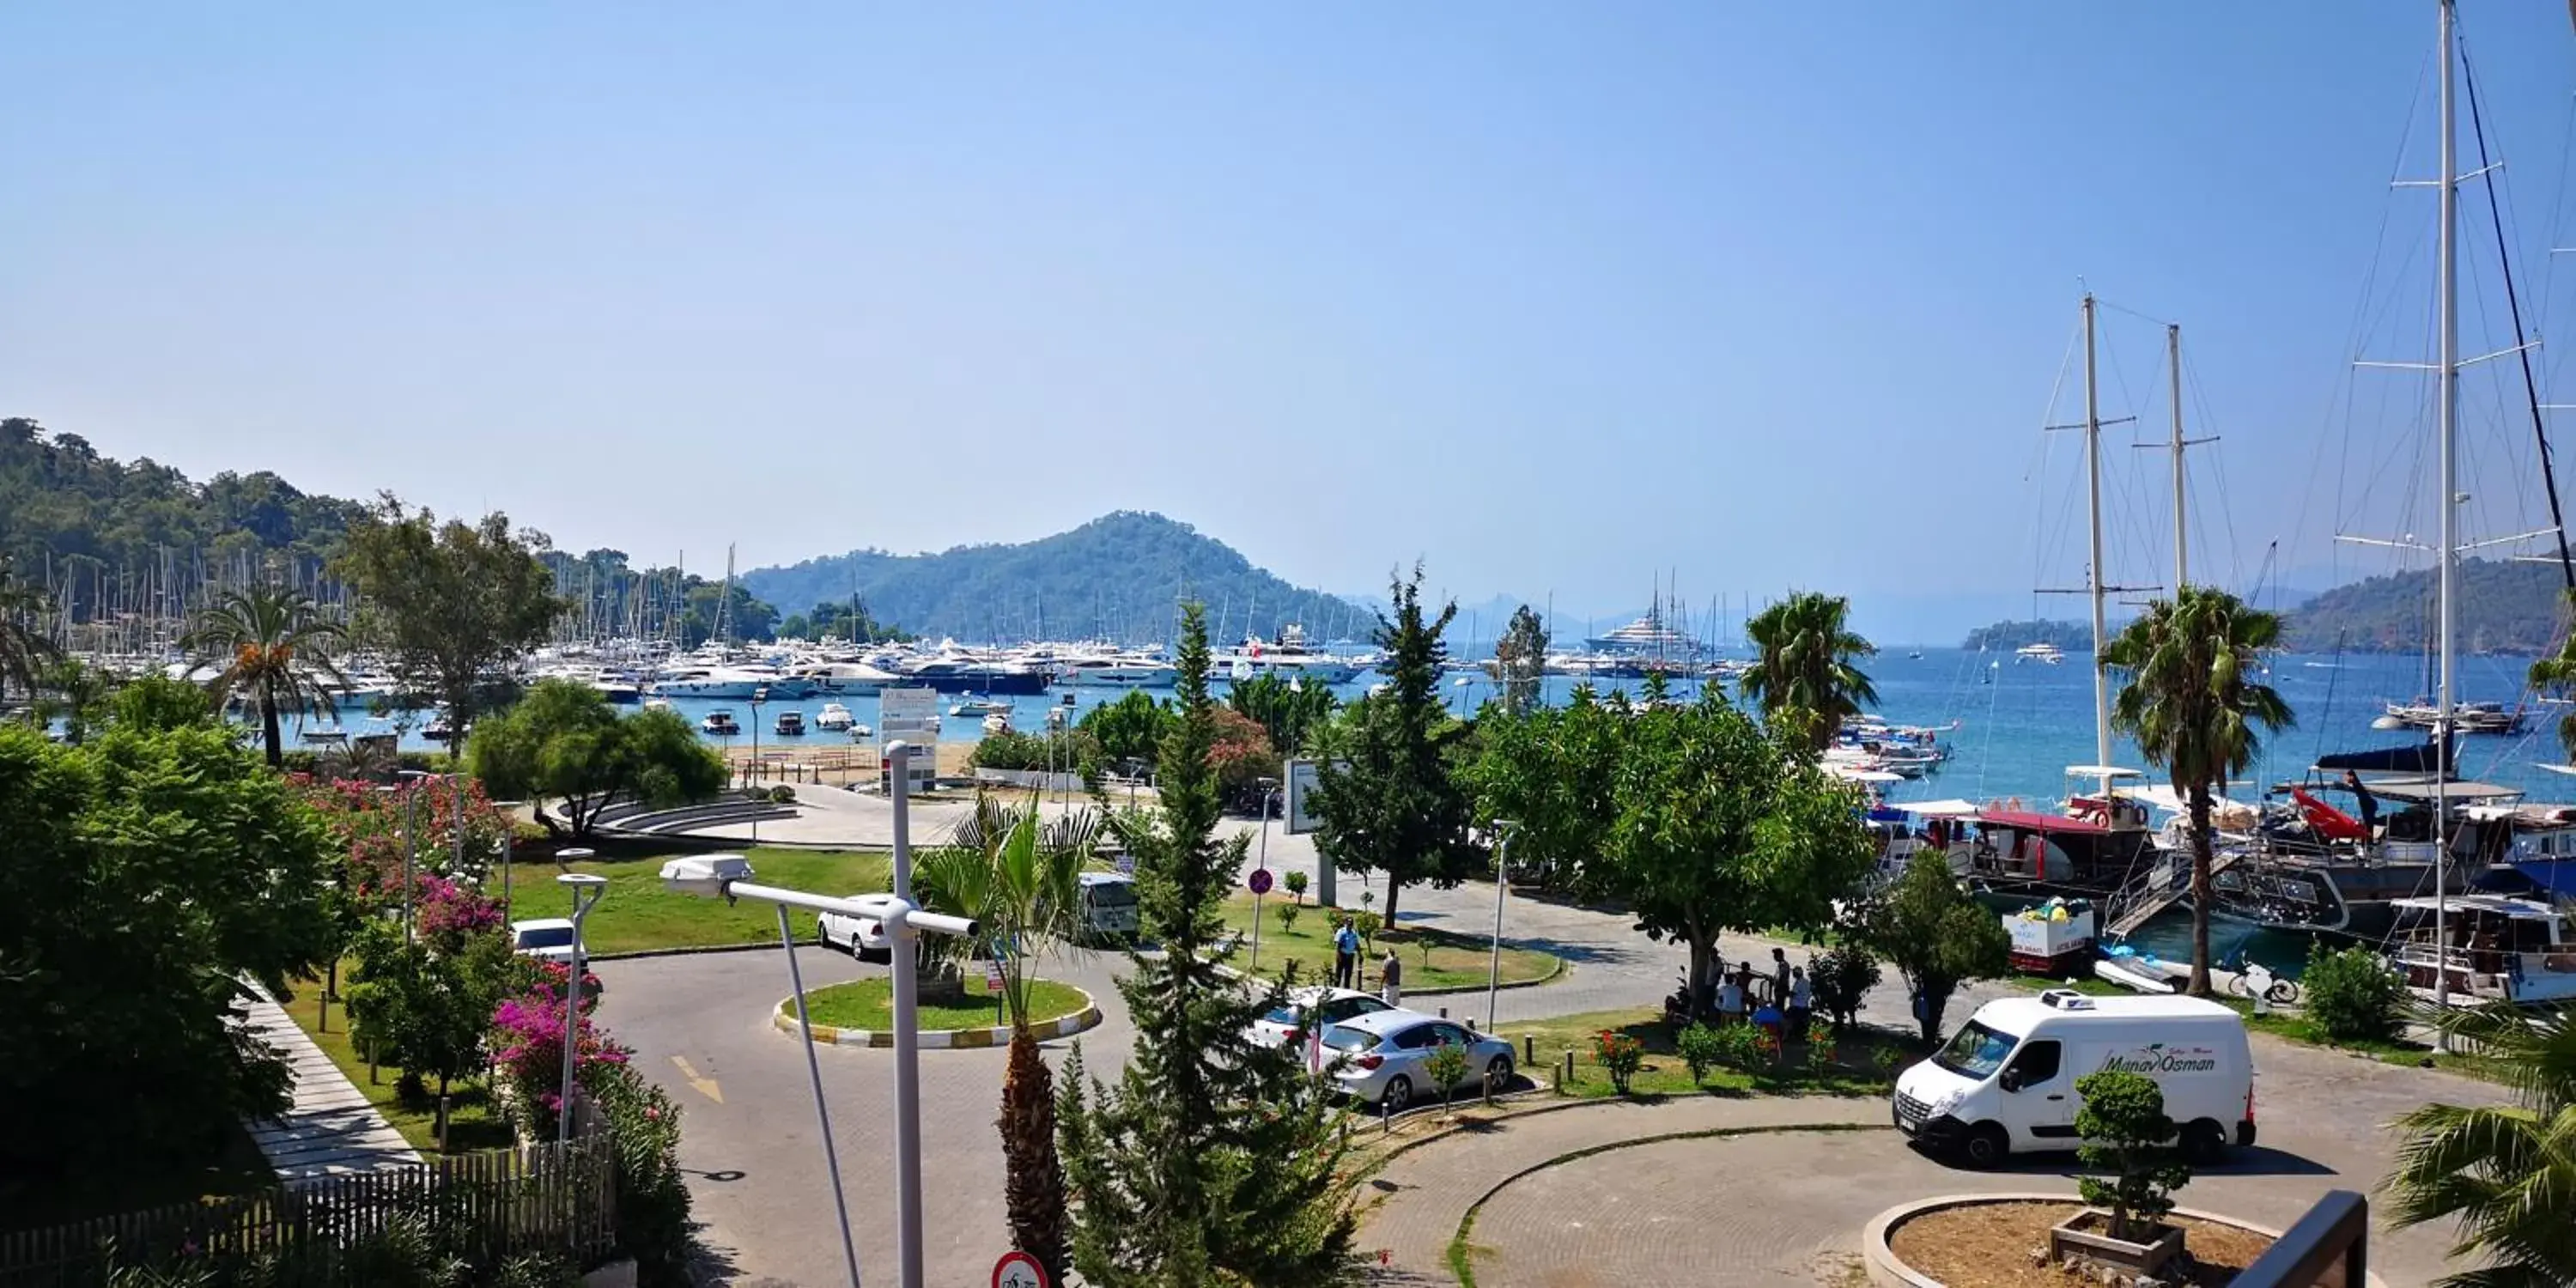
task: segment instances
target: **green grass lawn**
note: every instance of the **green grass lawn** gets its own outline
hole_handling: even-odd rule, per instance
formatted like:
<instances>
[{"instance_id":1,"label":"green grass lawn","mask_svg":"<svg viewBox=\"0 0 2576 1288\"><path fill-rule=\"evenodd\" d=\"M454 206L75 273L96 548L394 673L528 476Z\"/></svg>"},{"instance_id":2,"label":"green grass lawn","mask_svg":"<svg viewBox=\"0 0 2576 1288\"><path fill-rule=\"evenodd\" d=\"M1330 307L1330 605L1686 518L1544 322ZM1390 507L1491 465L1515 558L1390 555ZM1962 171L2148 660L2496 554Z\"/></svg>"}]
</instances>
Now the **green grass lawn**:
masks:
<instances>
[{"instance_id":1,"label":"green grass lawn","mask_svg":"<svg viewBox=\"0 0 2576 1288\"><path fill-rule=\"evenodd\" d=\"M1575 1052L1575 1079L1563 1087L1564 1094L1588 1099L1615 1095L1609 1076L1595 1055L1593 1037L1602 1030L1615 1030L1640 1040L1647 1057L1632 1083L1633 1092L1642 1095L1825 1093L1847 1095L1883 1095L1890 1089L1893 1072L1921 1057L1914 1047L1894 1033L1858 1026L1836 1041L1831 1062L1820 1068L1810 1064L1806 1045L1792 1042L1780 1064L1750 1071L1722 1066L1712 1069L1705 1082L1694 1086L1688 1067L1674 1051L1673 1034L1656 1011L1622 1010L1500 1025L1496 1034L1520 1046L1525 1034L1535 1035L1535 1061L1521 1071L1542 1085L1551 1083L1551 1067L1568 1049ZM1887 1070L1879 1068L1880 1051L1888 1051L1897 1062Z\"/></svg>"},{"instance_id":2,"label":"green grass lawn","mask_svg":"<svg viewBox=\"0 0 2576 1288\"><path fill-rule=\"evenodd\" d=\"M296 997L284 1003L286 1011L407 1141L425 1154L437 1152L435 1083L430 1084L430 1096L419 1103L404 1103L396 1092L400 1071L392 1066L381 1066L375 1081L369 1079L368 1063L352 1046L344 1009L335 1003L329 1009L329 1029L323 1032L317 1024L323 985L314 982L299 985ZM480 1079L450 1086L450 1153L506 1147L513 1143L512 1134ZM340 978L345 982L354 963L343 961Z\"/></svg>"},{"instance_id":3,"label":"green grass lawn","mask_svg":"<svg viewBox=\"0 0 2576 1288\"><path fill-rule=\"evenodd\" d=\"M777 941L776 908L769 904L746 900L729 906L723 900L666 891L659 880L660 867L670 854L649 858L588 861L570 865L571 871L601 875L609 880L607 892L584 923L586 949L594 954ZM763 849L748 851L758 882L837 896L886 890L890 858L882 852ZM552 884L559 869L551 862L516 864L512 919L568 916L568 897ZM791 925L800 942L813 939L816 914L790 910Z\"/></svg>"},{"instance_id":4,"label":"green grass lawn","mask_svg":"<svg viewBox=\"0 0 2576 1288\"><path fill-rule=\"evenodd\" d=\"M891 1028L891 982L884 978L871 978L810 990L807 995L808 1016L812 1024L881 1032ZM919 1028L926 1030L1002 1027L1007 1021L997 998L987 992L981 968L969 969L966 981L968 1004L960 1006L921 1005L917 1010ZM1042 1022L1079 1012L1087 1003L1085 993L1071 986L1045 980L1030 980L1031 1021ZM793 998L782 1001L780 1013L793 1019Z\"/></svg>"},{"instance_id":5,"label":"green grass lawn","mask_svg":"<svg viewBox=\"0 0 2576 1288\"><path fill-rule=\"evenodd\" d=\"M1247 894L1228 900L1223 913L1226 926L1246 932L1229 965L1275 978L1290 960L1297 964L1297 978L1306 982L1330 981L1333 964L1333 924L1328 910L1305 904L1290 930L1283 931L1278 916L1279 907L1292 901L1283 896L1264 898L1258 964L1253 963L1249 937L1254 901ZM1380 931L1372 951L1363 951L1364 974L1374 980L1379 959L1388 945L1398 947L1403 965L1403 986L1409 991L1485 985L1489 977L1489 944L1487 940L1417 927ZM1505 947L1501 957L1501 983L1509 984L1548 979L1563 969L1561 959L1543 952Z\"/></svg>"}]
</instances>

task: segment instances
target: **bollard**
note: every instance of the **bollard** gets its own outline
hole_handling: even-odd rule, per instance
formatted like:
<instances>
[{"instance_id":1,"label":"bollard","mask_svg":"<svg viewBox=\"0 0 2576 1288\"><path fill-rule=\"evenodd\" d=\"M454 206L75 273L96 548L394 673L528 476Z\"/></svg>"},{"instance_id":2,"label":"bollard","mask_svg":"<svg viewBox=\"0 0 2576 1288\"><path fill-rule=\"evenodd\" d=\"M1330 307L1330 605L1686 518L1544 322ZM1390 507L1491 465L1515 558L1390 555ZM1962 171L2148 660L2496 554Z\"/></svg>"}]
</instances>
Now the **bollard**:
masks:
<instances>
[{"instance_id":1,"label":"bollard","mask_svg":"<svg viewBox=\"0 0 2576 1288\"><path fill-rule=\"evenodd\" d=\"M1534 1047L1535 1033L1524 1033L1524 1049L1521 1062L1525 1067L1535 1065Z\"/></svg>"},{"instance_id":2,"label":"bollard","mask_svg":"<svg viewBox=\"0 0 2576 1288\"><path fill-rule=\"evenodd\" d=\"M440 1094L437 1103L435 1137L441 1154L448 1152L448 1133L450 1118L450 1101L448 1095Z\"/></svg>"},{"instance_id":3,"label":"bollard","mask_svg":"<svg viewBox=\"0 0 2576 1288\"><path fill-rule=\"evenodd\" d=\"M1449 1018L1448 1007L1442 1006L1437 1009L1438 1018L1445 1020Z\"/></svg>"},{"instance_id":4,"label":"bollard","mask_svg":"<svg viewBox=\"0 0 2576 1288\"><path fill-rule=\"evenodd\" d=\"M1471 1034L1477 1033L1477 1022L1471 1015L1465 1021L1467 1027Z\"/></svg>"},{"instance_id":5,"label":"bollard","mask_svg":"<svg viewBox=\"0 0 2576 1288\"><path fill-rule=\"evenodd\" d=\"M1381 1122L1382 1134L1391 1133L1391 1115L1389 1111L1389 1102L1382 1095L1379 1105L1381 1116Z\"/></svg>"}]
</instances>

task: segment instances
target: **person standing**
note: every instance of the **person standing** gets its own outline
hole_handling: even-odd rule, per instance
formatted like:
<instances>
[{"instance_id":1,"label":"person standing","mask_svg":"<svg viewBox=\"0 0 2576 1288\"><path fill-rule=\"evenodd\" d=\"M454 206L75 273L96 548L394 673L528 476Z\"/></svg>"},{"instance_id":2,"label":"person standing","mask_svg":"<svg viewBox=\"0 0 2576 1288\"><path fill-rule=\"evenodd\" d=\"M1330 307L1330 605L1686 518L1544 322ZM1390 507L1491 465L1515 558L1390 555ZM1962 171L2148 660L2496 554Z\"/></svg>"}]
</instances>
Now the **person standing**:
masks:
<instances>
[{"instance_id":1,"label":"person standing","mask_svg":"<svg viewBox=\"0 0 2576 1288\"><path fill-rule=\"evenodd\" d=\"M1334 938L1335 950L1334 985L1339 988L1349 989L1354 987L1360 941L1349 918L1341 918Z\"/></svg>"},{"instance_id":2,"label":"person standing","mask_svg":"<svg viewBox=\"0 0 2576 1288\"><path fill-rule=\"evenodd\" d=\"M1724 976L1717 992L1717 1011L1722 1025L1740 1022L1746 1017L1746 1002L1741 974Z\"/></svg>"},{"instance_id":3,"label":"person standing","mask_svg":"<svg viewBox=\"0 0 2576 1288\"><path fill-rule=\"evenodd\" d=\"M1771 951L1773 962L1771 973L1769 1002L1775 1006L1786 1007L1793 969L1786 957L1785 950L1775 946Z\"/></svg>"},{"instance_id":4,"label":"person standing","mask_svg":"<svg viewBox=\"0 0 2576 1288\"><path fill-rule=\"evenodd\" d=\"M1401 1007L1401 963L1396 949L1390 945L1386 950L1381 966L1380 980L1381 984L1381 998L1390 1008Z\"/></svg>"},{"instance_id":5,"label":"person standing","mask_svg":"<svg viewBox=\"0 0 2576 1288\"><path fill-rule=\"evenodd\" d=\"M2376 827L2378 804L2375 795L2368 790L2356 772L2348 770L2346 776L2346 785L2355 796L2359 820L2364 833L2363 842L2365 848L2376 839Z\"/></svg>"},{"instance_id":6,"label":"person standing","mask_svg":"<svg viewBox=\"0 0 2576 1288\"><path fill-rule=\"evenodd\" d=\"M1807 1033L1812 1019L1812 985L1802 967L1792 967L1786 1006L1787 1027L1792 1037L1803 1040Z\"/></svg>"}]
</instances>

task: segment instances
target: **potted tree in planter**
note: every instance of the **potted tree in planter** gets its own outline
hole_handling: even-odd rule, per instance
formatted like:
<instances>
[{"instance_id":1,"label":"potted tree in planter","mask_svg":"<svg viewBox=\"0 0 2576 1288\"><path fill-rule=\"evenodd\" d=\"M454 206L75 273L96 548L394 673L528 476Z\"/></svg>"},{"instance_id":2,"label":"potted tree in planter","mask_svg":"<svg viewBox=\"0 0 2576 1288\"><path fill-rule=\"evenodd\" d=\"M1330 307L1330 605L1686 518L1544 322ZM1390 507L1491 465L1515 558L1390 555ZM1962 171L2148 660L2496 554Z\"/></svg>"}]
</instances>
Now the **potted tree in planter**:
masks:
<instances>
[{"instance_id":1,"label":"potted tree in planter","mask_svg":"<svg viewBox=\"0 0 2576 1288\"><path fill-rule=\"evenodd\" d=\"M2190 1170L2175 1142L2176 1127L2165 1113L2161 1089L2151 1078L2121 1069L2107 1069L2076 1079L2076 1090L2081 1102L2075 1125L2083 1142L2078 1155L2086 1166L2111 1173L2109 1179L2087 1176L2079 1180L2080 1197L2092 1206L2051 1230L2050 1257L2060 1263L2070 1257L2115 1267L2134 1275L2155 1276L2184 1249L2184 1231L2161 1220L2175 1206L2170 1194L2190 1181Z\"/></svg>"}]
</instances>

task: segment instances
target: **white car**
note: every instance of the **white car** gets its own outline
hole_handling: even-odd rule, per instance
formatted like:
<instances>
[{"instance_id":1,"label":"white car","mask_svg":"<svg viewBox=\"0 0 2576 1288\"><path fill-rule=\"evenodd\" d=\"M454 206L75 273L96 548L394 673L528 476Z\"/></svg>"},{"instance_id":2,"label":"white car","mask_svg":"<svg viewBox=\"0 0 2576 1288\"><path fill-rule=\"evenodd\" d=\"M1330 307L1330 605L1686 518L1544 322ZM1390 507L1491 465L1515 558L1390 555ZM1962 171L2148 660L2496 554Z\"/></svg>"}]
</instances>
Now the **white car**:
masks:
<instances>
[{"instance_id":1,"label":"white car","mask_svg":"<svg viewBox=\"0 0 2576 1288\"><path fill-rule=\"evenodd\" d=\"M565 918L543 918L511 922L511 946L514 953L547 962L569 965L573 954L574 928L572 921Z\"/></svg>"},{"instance_id":2,"label":"white car","mask_svg":"<svg viewBox=\"0 0 2576 1288\"><path fill-rule=\"evenodd\" d=\"M890 942L880 921L874 918L827 912L818 915L818 941L828 947L836 947L848 952L858 960L880 964L891 963ZM853 899L877 896L883 892L872 891L848 897Z\"/></svg>"},{"instance_id":3,"label":"white car","mask_svg":"<svg viewBox=\"0 0 2576 1288\"><path fill-rule=\"evenodd\" d=\"M1363 1102L1378 1105L1387 1113L1399 1113L1419 1097L1439 1095L1439 1087L1423 1068L1423 1060L1443 1044L1461 1044L1467 1048L1463 1077L1452 1093L1471 1090L1488 1077L1499 1087L1513 1077L1513 1048L1508 1041L1475 1033L1452 1021L1399 1009L1358 1016L1323 1032L1324 1059L1340 1061L1333 1073L1342 1091Z\"/></svg>"},{"instance_id":4,"label":"white car","mask_svg":"<svg viewBox=\"0 0 2576 1288\"><path fill-rule=\"evenodd\" d=\"M1328 1027L1362 1016L1395 1009L1374 994L1327 986L1306 986L1291 990L1284 1004L1252 1022L1246 1033L1256 1043L1274 1046L1284 1045L1313 1024Z\"/></svg>"}]
</instances>

